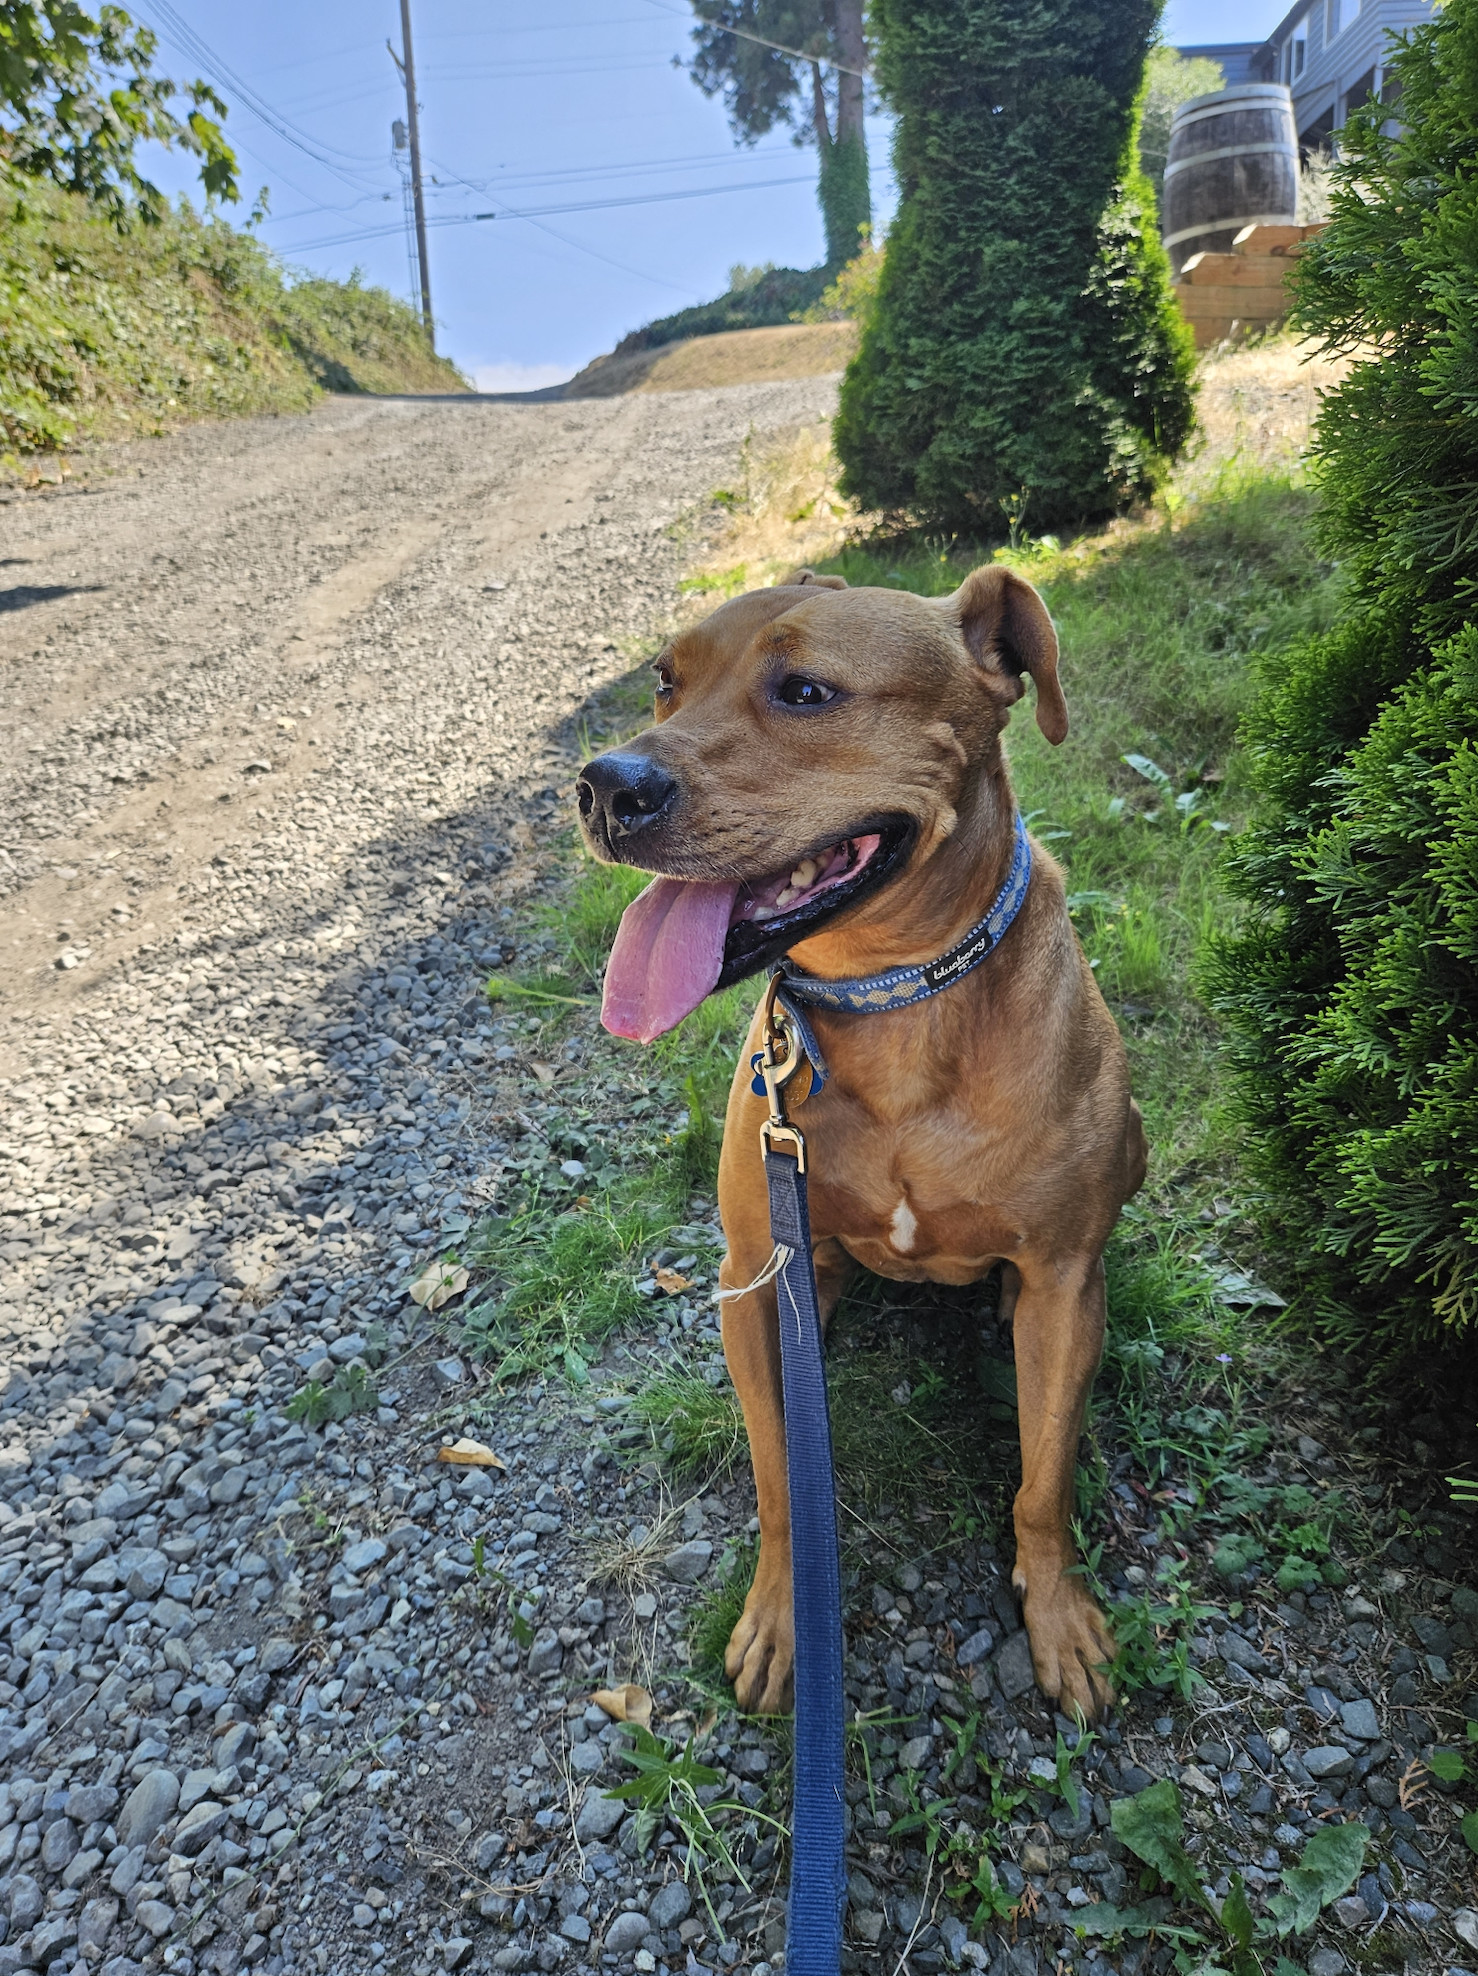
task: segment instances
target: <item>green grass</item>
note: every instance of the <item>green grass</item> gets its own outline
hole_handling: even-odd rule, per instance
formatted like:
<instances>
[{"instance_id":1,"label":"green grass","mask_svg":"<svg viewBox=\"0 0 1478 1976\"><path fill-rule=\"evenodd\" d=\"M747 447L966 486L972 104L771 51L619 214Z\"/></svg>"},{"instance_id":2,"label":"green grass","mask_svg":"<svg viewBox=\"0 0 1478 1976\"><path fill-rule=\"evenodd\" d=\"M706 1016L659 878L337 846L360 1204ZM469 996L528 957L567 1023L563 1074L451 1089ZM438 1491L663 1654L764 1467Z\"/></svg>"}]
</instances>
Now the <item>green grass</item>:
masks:
<instances>
[{"instance_id":1,"label":"green grass","mask_svg":"<svg viewBox=\"0 0 1478 1976\"><path fill-rule=\"evenodd\" d=\"M431 354L417 312L382 289L294 275L250 234L181 206L155 227L136 223L122 234L83 198L41 183L0 183L0 457L14 470L23 456L59 451L86 438L150 437L190 419L302 410L323 391L458 390L466 385L453 365Z\"/></svg>"},{"instance_id":2,"label":"green grass","mask_svg":"<svg viewBox=\"0 0 1478 1976\"><path fill-rule=\"evenodd\" d=\"M748 1449L741 1409L731 1386L715 1386L694 1373L680 1369L662 1375L638 1391L632 1402L631 1417L651 1429L657 1449L674 1474L688 1479L728 1472Z\"/></svg>"}]
</instances>

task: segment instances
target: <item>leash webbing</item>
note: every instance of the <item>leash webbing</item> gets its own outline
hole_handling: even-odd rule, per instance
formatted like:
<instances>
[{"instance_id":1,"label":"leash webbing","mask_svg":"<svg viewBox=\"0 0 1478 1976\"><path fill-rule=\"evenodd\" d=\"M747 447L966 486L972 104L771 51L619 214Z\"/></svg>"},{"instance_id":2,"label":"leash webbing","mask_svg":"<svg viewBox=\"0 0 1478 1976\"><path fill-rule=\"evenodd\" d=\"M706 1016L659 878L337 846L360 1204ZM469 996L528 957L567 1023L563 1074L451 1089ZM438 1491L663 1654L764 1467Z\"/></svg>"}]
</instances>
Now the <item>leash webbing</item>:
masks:
<instances>
[{"instance_id":1,"label":"leash webbing","mask_svg":"<svg viewBox=\"0 0 1478 1976\"><path fill-rule=\"evenodd\" d=\"M1032 870L1031 843L1018 813L1010 870L987 915L949 951L932 962L858 980L825 982L784 961L772 972L763 1011L763 1049L753 1057L754 1091L768 1098L769 1117L760 1130L774 1248L769 1265L747 1290L774 1277L777 1291L789 1497L794 1627L794 1781L785 1976L839 1976L846 1881L845 1844L843 1639L835 1490L820 1311L809 1216L804 1138L786 1117L784 1086L808 1059L813 1090L826 1083L826 1065L802 1003L854 1014L896 1008L938 993L978 967L998 945L1025 901Z\"/></svg>"},{"instance_id":2,"label":"leash webbing","mask_svg":"<svg viewBox=\"0 0 1478 1976\"><path fill-rule=\"evenodd\" d=\"M789 1494L795 1643L794 1782L786 1976L837 1976L840 1966L843 1900L846 1892L843 1769L844 1711L841 1598L833 1465L819 1304L813 1261L803 1158L768 1149L764 1156L773 1241L789 1252L777 1280Z\"/></svg>"}]
</instances>

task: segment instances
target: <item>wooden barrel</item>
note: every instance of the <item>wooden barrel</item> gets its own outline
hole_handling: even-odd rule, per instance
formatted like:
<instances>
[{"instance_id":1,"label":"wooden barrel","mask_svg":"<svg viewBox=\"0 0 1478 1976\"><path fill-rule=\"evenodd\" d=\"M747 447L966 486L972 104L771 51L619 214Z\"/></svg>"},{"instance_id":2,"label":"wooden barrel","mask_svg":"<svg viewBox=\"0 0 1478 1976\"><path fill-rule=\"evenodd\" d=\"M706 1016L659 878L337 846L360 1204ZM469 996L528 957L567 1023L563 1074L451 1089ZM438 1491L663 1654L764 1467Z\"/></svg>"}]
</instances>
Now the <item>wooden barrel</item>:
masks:
<instances>
[{"instance_id":1,"label":"wooden barrel","mask_svg":"<svg viewBox=\"0 0 1478 1976\"><path fill-rule=\"evenodd\" d=\"M1162 195L1162 236L1176 273L1195 252L1229 252L1236 235L1249 224L1292 224L1297 214L1298 152L1290 89L1275 83L1246 83L1188 100L1176 110L1172 125Z\"/></svg>"}]
</instances>

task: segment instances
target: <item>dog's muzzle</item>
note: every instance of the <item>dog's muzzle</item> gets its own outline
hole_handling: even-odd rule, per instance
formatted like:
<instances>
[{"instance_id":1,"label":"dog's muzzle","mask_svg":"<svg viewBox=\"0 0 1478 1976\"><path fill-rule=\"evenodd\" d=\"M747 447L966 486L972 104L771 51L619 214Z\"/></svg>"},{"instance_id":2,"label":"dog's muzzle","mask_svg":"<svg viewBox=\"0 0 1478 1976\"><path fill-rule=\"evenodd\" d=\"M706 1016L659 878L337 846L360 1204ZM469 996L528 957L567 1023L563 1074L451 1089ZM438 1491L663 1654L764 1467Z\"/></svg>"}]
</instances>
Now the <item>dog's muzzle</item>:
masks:
<instances>
[{"instance_id":1,"label":"dog's muzzle","mask_svg":"<svg viewBox=\"0 0 1478 1976\"><path fill-rule=\"evenodd\" d=\"M674 778L644 755L613 750L592 760L577 780L576 795L582 825L598 847L606 849L614 858L623 859L625 842L667 815L679 792Z\"/></svg>"}]
</instances>

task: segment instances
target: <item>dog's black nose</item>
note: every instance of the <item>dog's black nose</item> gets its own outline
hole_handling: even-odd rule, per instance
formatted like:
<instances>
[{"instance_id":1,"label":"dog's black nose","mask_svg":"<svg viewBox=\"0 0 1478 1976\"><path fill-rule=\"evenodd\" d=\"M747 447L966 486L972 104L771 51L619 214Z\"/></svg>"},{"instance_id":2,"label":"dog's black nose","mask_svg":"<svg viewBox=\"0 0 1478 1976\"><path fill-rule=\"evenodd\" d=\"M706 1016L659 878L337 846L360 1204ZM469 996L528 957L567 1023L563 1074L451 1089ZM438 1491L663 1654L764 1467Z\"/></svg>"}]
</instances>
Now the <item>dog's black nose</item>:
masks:
<instances>
[{"instance_id":1,"label":"dog's black nose","mask_svg":"<svg viewBox=\"0 0 1478 1976\"><path fill-rule=\"evenodd\" d=\"M678 789L675 779L644 755L613 751L591 760L577 781L576 792L581 819L598 835L603 831L610 842L629 837L661 818L676 797Z\"/></svg>"}]
</instances>

